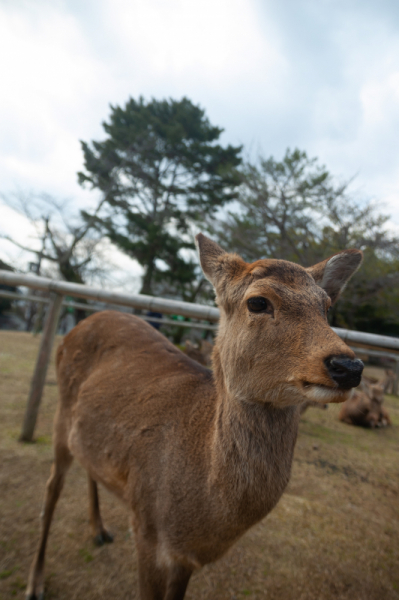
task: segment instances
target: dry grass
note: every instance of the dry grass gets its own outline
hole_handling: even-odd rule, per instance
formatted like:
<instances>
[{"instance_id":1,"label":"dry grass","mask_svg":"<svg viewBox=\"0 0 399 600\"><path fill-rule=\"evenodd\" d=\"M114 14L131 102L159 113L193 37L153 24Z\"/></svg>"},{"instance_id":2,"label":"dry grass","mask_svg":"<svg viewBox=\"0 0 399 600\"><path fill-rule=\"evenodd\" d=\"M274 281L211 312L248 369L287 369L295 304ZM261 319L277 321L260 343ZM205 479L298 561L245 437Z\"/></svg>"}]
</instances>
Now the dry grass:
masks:
<instances>
[{"instance_id":1,"label":"dry grass","mask_svg":"<svg viewBox=\"0 0 399 600\"><path fill-rule=\"evenodd\" d=\"M331 406L328 411L309 410L302 419L290 486L277 507L264 521L247 533L223 559L198 573L191 579L187 599L238 600L243 598L285 600L399 600L399 439L399 400L387 396L386 404L393 421L393 427L385 430L365 430L340 423L337 419L338 406ZM17 442L38 343L29 334L0 331L0 599L23 598L29 565L38 539L38 518L45 485L52 459L51 430L57 395L54 367L50 368L37 431L37 443L24 446ZM103 489L101 495L104 518L110 530L116 534L115 543L98 549L93 546L87 521L87 494L85 473L76 462L70 472L54 518L47 554L47 599L113 599L138 598L136 565L126 509Z\"/></svg>"}]
</instances>

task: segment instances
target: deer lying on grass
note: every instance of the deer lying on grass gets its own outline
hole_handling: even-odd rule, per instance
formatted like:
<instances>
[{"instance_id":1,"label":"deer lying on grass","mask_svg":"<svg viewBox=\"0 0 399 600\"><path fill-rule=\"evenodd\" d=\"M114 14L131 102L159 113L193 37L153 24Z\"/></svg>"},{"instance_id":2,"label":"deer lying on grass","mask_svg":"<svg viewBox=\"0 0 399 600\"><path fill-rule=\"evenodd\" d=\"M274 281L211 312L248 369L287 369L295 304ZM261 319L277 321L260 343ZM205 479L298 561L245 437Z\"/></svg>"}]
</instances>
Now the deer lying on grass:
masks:
<instances>
[{"instance_id":1,"label":"deer lying on grass","mask_svg":"<svg viewBox=\"0 0 399 600\"><path fill-rule=\"evenodd\" d=\"M238 255L225 253L217 244L199 233L197 239L202 270L214 286L221 314L219 330L213 353L213 372L188 358L156 330L133 315L108 311L86 318L67 335L57 351L57 366L60 400L54 428L54 462L45 497L40 544L31 569L27 593L29 600L42 597L45 547L53 512L73 456L88 470L91 523L97 542L111 541L100 517L97 482L104 484L131 509L138 559L140 595L142 600L183 600L192 571L222 556L239 537L273 509L288 484L299 422L299 406L308 399L323 403L345 401L360 381L363 364L327 324L326 311L363 260L360 250L346 250L308 269L283 260L261 260L248 265Z\"/></svg>"},{"instance_id":2,"label":"deer lying on grass","mask_svg":"<svg viewBox=\"0 0 399 600\"><path fill-rule=\"evenodd\" d=\"M390 418L386 410L382 405L384 398L384 381L373 380L363 377L361 383L358 388L347 401L343 405L338 416L339 420L348 424L371 428L385 427L392 424Z\"/></svg>"}]
</instances>

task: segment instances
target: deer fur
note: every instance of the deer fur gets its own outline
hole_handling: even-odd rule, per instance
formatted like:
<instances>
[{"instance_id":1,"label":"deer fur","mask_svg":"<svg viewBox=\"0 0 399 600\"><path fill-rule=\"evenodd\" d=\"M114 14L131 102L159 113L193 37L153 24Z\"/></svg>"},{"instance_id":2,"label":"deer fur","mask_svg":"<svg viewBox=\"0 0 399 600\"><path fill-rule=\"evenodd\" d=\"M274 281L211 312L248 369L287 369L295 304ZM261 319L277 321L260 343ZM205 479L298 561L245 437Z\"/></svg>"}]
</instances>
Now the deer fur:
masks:
<instances>
[{"instance_id":1,"label":"deer fur","mask_svg":"<svg viewBox=\"0 0 399 600\"><path fill-rule=\"evenodd\" d=\"M133 315L109 311L98 313L81 322L65 337L57 352L57 371L60 396L54 431L54 462L45 497L40 544L31 569L27 593L28 599L43 597L44 554L52 516L67 470L75 456L87 470L89 478L89 501L93 534L98 542L111 541L103 525L99 509L97 481L116 494L131 512L138 557L140 596L141 600L182 600L192 571L221 557L242 535L274 508L289 481L301 405L304 401L341 402L350 397L351 389L344 389L332 379L325 360L336 356L354 360L354 354L329 326L325 317L329 306L361 262L361 251L347 250L309 269L281 260L261 260L248 265L238 255L225 253L217 244L200 234L197 238L202 269L214 286L221 315L219 329L213 352L213 372L184 355L156 330ZM254 297L267 299L265 310L255 314L248 309Z\"/></svg>"},{"instance_id":2,"label":"deer fur","mask_svg":"<svg viewBox=\"0 0 399 600\"><path fill-rule=\"evenodd\" d=\"M202 340L197 346L193 344L190 340L186 340L184 350L185 354L202 365L207 367L211 367L212 363L212 358L213 344L206 340Z\"/></svg>"},{"instance_id":3,"label":"deer fur","mask_svg":"<svg viewBox=\"0 0 399 600\"><path fill-rule=\"evenodd\" d=\"M372 429L391 425L391 421L389 415L384 406L382 406L384 399L384 380L380 381L363 376L361 383L351 396L342 406L338 416L339 420L351 425L356 425Z\"/></svg>"},{"instance_id":4,"label":"deer fur","mask_svg":"<svg viewBox=\"0 0 399 600\"><path fill-rule=\"evenodd\" d=\"M387 394L393 394L394 392L394 385L396 377L395 372L391 369L385 369L385 376L383 380L384 389L384 393Z\"/></svg>"}]
</instances>

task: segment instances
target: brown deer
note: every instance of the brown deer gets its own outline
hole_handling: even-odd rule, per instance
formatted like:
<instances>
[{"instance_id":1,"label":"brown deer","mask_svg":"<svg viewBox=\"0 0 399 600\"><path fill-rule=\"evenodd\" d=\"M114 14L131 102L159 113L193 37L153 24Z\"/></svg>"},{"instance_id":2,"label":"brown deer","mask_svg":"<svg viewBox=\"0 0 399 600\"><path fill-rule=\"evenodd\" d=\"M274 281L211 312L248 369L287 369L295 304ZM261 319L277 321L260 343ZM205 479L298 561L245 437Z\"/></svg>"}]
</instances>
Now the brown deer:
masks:
<instances>
[{"instance_id":1,"label":"brown deer","mask_svg":"<svg viewBox=\"0 0 399 600\"><path fill-rule=\"evenodd\" d=\"M391 369L385 369L385 376L383 380L384 389L384 393L387 394L393 394L394 392L394 386L396 378L395 373L395 371Z\"/></svg>"},{"instance_id":2,"label":"brown deer","mask_svg":"<svg viewBox=\"0 0 399 600\"><path fill-rule=\"evenodd\" d=\"M391 425L391 421L388 413L382 405L384 400L384 382L369 378L364 376L358 388L352 395L342 406L338 416L339 420L347 424L360 426L372 429Z\"/></svg>"},{"instance_id":3,"label":"brown deer","mask_svg":"<svg viewBox=\"0 0 399 600\"><path fill-rule=\"evenodd\" d=\"M53 512L73 456L88 470L91 523L97 543L111 541L100 516L97 481L113 491L131 510L138 560L140 596L142 600L183 600L192 571L222 556L241 535L273 509L289 481L299 418L299 406L308 399L323 403L345 401L360 381L363 364L327 324L326 311L363 260L360 250L346 250L308 269L282 260L261 260L248 265L238 255L225 253L216 243L199 233L197 240L202 269L215 288L220 312L220 325L213 353L213 371L203 367L175 348L165 337L135 316L108 310L85 319L66 336L57 353L57 368L60 397L54 432L54 462L44 501L41 539L31 569L27 593L29 600L43 597L45 547Z\"/></svg>"}]
</instances>

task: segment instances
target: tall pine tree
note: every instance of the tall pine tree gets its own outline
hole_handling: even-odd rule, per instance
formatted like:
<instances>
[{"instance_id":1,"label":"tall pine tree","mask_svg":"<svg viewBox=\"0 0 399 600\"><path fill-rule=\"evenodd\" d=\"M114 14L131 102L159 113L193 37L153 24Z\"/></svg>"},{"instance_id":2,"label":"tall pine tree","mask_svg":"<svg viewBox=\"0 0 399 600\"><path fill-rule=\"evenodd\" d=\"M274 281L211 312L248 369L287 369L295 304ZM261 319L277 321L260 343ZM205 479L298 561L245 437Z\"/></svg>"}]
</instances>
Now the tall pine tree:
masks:
<instances>
[{"instance_id":1,"label":"tall pine tree","mask_svg":"<svg viewBox=\"0 0 399 600\"><path fill-rule=\"evenodd\" d=\"M223 130L210 124L203 110L184 97L181 101L152 99L148 102L141 98L137 101L131 98L124 107L111 106L110 120L102 124L107 137L102 141L82 142L86 170L78 174L79 182L101 191L105 200L106 211L95 222L121 250L138 261L144 270L141 293L152 294L158 281L165 281L170 292L184 298L197 288L197 265L187 250L194 249L191 231L192 226L213 215L217 209L235 198L240 179L237 169L241 162L241 147L221 146L218 141Z\"/></svg>"}]
</instances>

